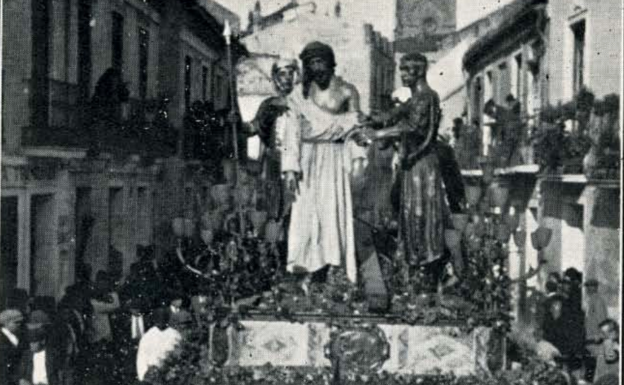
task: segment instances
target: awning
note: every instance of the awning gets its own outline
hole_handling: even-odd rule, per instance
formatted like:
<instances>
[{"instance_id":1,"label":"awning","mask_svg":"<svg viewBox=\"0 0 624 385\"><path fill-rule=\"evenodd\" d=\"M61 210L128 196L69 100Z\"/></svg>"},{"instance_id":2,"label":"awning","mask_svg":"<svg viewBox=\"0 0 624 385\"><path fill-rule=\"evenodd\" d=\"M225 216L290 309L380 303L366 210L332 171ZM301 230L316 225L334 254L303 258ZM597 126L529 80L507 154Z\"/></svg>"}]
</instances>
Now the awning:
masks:
<instances>
[{"instance_id":1,"label":"awning","mask_svg":"<svg viewBox=\"0 0 624 385\"><path fill-rule=\"evenodd\" d=\"M516 0L508 6L510 10L505 19L498 27L490 31L472 45L467 51L463 59L463 67L471 73L474 68L478 68L482 63L489 62L493 54L495 54L506 41L519 41L526 38L542 27L538 24L540 20L545 20L546 11L544 7L548 2L547 0Z\"/></svg>"}]
</instances>

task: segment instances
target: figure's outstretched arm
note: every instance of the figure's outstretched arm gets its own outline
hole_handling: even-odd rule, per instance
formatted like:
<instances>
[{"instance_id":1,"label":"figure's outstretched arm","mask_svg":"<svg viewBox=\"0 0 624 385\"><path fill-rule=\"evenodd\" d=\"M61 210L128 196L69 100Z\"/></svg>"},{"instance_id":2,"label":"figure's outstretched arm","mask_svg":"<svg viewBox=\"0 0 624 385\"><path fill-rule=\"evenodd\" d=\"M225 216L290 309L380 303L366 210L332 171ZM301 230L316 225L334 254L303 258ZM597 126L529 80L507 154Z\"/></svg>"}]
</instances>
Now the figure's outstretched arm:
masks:
<instances>
[{"instance_id":1,"label":"figure's outstretched arm","mask_svg":"<svg viewBox=\"0 0 624 385\"><path fill-rule=\"evenodd\" d=\"M371 115L365 123L371 127L375 129L382 129L394 126L398 124L402 118L407 118L409 111L409 107L406 103L401 103L387 111L375 112L371 114Z\"/></svg>"}]
</instances>

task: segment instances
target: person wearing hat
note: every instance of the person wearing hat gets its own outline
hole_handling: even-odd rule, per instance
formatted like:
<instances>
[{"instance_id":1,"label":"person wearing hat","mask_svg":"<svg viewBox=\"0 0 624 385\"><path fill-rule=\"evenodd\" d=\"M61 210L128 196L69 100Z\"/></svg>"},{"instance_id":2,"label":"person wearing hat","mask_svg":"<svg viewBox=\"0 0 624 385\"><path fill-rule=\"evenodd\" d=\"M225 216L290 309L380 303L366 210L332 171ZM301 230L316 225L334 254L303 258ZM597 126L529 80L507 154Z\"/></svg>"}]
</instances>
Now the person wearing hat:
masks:
<instances>
[{"instance_id":1,"label":"person wearing hat","mask_svg":"<svg viewBox=\"0 0 624 385\"><path fill-rule=\"evenodd\" d=\"M43 328L50 324L50 319L48 315L42 310L35 310L30 314L27 326L30 329Z\"/></svg>"},{"instance_id":2,"label":"person wearing hat","mask_svg":"<svg viewBox=\"0 0 624 385\"><path fill-rule=\"evenodd\" d=\"M60 385L60 360L56 349L50 341L48 328L49 320L48 315L39 310L34 320L32 317L36 312L31 313L31 319L27 326L27 334L29 345L29 349L25 349L22 355L20 367L20 383L32 385Z\"/></svg>"},{"instance_id":3,"label":"person wearing hat","mask_svg":"<svg viewBox=\"0 0 624 385\"><path fill-rule=\"evenodd\" d=\"M272 65L271 76L276 95L267 98L261 103L255 116L249 127L252 135L258 134L263 146L262 157L262 172L263 178L266 183L266 198L267 212L272 219L279 220L287 213L287 203L282 189L280 155L277 147L279 139L276 130L276 120L289 109L286 103L286 98L293 90L299 73L299 69L296 59L281 58Z\"/></svg>"},{"instance_id":4,"label":"person wearing hat","mask_svg":"<svg viewBox=\"0 0 624 385\"><path fill-rule=\"evenodd\" d=\"M599 291L599 282L595 279L588 279L585 283L585 325L587 342L594 343L601 339L601 333L599 323L608 318L608 311L606 303Z\"/></svg>"},{"instance_id":5,"label":"person wearing hat","mask_svg":"<svg viewBox=\"0 0 624 385\"><path fill-rule=\"evenodd\" d=\"M0 378L3 384L10 385L17 385L19 381L19 369L22 351L24 346L20 338L19 332L21 329L24 318L21 312L16 309L8 309L0 312L0 324L1 328L0 337Z\"/></svg>"},{"instance_id":6,"label":"person wearing hat","mask_svg":"<svg viewBox=\"0 0 624 385\"><path fill-rule=\"evenodd\" d=\"M568 321L566 311L564 304L566 298L559 294L555 294L548 299L546 313L542 322L543 338L547 341L551 343L565 356L569 353L570 349L568 337L567 324Z\"/></svg>"}]
</instances>

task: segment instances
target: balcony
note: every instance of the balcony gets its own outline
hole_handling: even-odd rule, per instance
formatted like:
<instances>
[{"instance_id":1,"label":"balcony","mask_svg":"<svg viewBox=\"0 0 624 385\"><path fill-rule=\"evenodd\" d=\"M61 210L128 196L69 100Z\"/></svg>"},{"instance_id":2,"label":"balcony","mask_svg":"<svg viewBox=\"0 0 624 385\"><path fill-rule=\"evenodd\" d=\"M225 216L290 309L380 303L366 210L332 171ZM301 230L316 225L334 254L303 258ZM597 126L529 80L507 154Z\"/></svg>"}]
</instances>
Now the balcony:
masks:
<instances>
[{"instance_id":1,"label":"balcony","mask_svg":"<svg viewBox=\"0 0 624 385\"><path fill-rule=\"evenodd\" d=\"M455 149L460 167L464 170L473 170L481 168L480 163L486 162L498 169L508 169L531 165L537 165L541 173L551 175L583 175L588 179L618 179L620 163L619 112L619 96L609 94L599 101L588 90L582 90L571 102L556 106L548 106L530 116L515 115L501 106L496 106L491 122L483 124L481 128L469 127L456 143Z\"/></svg>"},{"instance_id":2,"label":"balcony","mask_svg":"<svg viewBox=\"0 0 624 385\"><path fill-rule=\"evenodd\" d=\"M538 124L532 127L531 143L535 153L536 161L541 167L542 172L549 174L583 174L589 179L619 179L620 159L619 114L619 98L616 94L606 96L598 101L589 90L581 90L574 100L568 103L556 106L549 106L541 111Z\"/></svg>"},{"instance_id":3,"label":"balcony","mask_svg":"<svg viewBox=\"0 0 624 385\"><path fill-rule=\"evenodd\" d=\"M22 127L22 145L26 147L50 147L83 149L92 151L96 148L103 153L108 153L117 157L135 154L148 158L173 156L176 152L178 134L176 129L170 126L167 119L166 105L162 101L152 100L141 101L137 100L132 100L125 106L127 119L122 117L121 110L116 119L113 113L109 118L93 121L86 107L80 107L75 103L63 103L52 100L48 125Z\"/></svg>"}]
</instances>

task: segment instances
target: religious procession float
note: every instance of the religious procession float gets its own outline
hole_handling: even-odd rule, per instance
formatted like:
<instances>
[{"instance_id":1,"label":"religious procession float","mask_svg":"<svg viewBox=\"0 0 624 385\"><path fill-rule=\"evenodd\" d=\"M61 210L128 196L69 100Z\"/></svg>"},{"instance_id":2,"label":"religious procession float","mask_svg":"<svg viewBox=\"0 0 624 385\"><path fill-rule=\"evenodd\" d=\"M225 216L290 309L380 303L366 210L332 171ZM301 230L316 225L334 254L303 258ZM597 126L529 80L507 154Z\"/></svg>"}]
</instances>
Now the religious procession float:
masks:
<instances>
[{"instance_id":1,"label":"religious procession float","mask_svg":"<svg viewBox=\"0 0 624 385\"><path fill-rule=\"evenodd\" d=\"M413 266L406 257L405 230L401 218L362 204L354 197L352 214L358 270L354 280L345 261L313 275L292 266L293 232L299 234L302 229L287 225L296 215L291 196L278 196L283 181L271 175L271 135L262 132L266 116L260 111L268 98L277 98L270 108L279 109L279 74L282 69L297 73L296 65L270 55L258 55L238 64L238 104L243 125L261 132L248 140L246 163L241 163L236 145L233 158L223 163L224 182L211 187L211 203L201 208L195 219L176 218L171 226L180 243L175 252L187 278L196 288L191 305L200 322L160 368L149 373L150 384L485 384L558 383L556 369L530 360L511 366L506 357L506 334L510 331L511 309L507 245L518 224L518 214L505 205L509 191L493 182L493 164L483 161L483 177L462 189L463 210L439 212L443 250L437 259ZM548 243L549 232L541 230L531 235L537 249ZM366 171L361 186L376 184L374 171ZM332 55L326 47L319 43L311 48L318 55ZM393 151L392 147L384 149L363 140L374 151ZM241 122L231 118L232 130L240 130ZM314 223L313 215L298 221ZM358 184L354 182L352 194L357 197Z\"/></svg>"}]
</instances>

